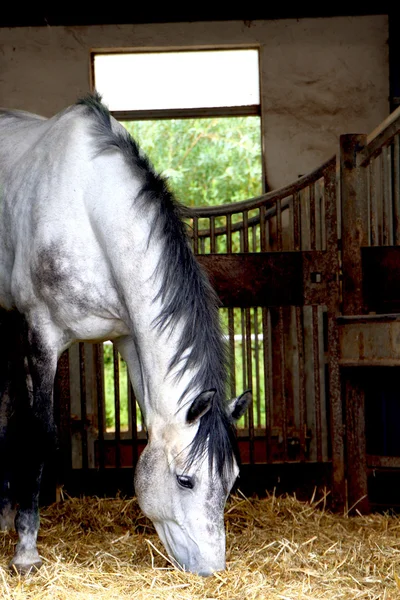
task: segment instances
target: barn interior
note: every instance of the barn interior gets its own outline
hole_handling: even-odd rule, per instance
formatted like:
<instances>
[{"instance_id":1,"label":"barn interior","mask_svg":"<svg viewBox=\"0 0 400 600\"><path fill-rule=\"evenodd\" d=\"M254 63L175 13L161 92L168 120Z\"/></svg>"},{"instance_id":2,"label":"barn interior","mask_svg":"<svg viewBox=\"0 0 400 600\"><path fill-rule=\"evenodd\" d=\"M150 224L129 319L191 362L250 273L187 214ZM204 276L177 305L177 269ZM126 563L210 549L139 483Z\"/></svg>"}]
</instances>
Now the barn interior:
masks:
<instances>
[{"instance_id":1,"label":"barn interior","mask_svg":"<svg viewBox=\"0 0 400 600\"><path fill-rule=\"evenodd\" d=\"M216 289L230 325L229 342L242 374L244 387L252 387L256 401L237 431L243 464L239 485L244 493L293 492L308 498L315 488L330 488L333 508L356 505L361 512L400 507L400 476L399 309L400 171L399 154L400 111L400 67L399 16L384 3L373 13L347 3L345 11L327 8L297 10L262 8L214 10L97 9L92 13L1 10L0 18L0 106L51 116L94 88L93 55L104 53L186 51L204 49L257 48L260 62L260 101L255 111L261 118L263 195L255 201L244 196L239 206L200 207L192 223L194 249ZM61 451L56 463L48 468L43 493L44 504L57 497L62 488L71 495L133 493L133 469L147 440L129 387L129 427L123 431L116 417L113 427L105 427L104 362L101 346L80 343L61 358L55 387ZM120 411L119 384L115 383L113 403L115 415ZM113 353L114 383L119 381L119 362Z\"/></svg>"}]
</instances>

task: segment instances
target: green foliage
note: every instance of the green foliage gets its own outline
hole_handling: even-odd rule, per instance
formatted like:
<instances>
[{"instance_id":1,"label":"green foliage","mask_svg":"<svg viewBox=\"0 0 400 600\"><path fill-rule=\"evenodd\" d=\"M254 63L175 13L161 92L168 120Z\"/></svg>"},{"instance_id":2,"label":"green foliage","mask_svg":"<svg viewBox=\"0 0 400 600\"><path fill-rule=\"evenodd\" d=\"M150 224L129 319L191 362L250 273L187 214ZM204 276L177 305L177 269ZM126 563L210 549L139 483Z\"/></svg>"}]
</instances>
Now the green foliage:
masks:
<instances>
[{"instance_id":1,"label":"green foliage","mask_svg":"<svg viewBox=\"0 0 400 600\"><path fill-rule=\"evenodd\" d=\"M148 155L156 170L168 178L170 186L178 199L183 203L190 206L215 205L239 201L262 193L260 122L259 117L224 117L222 118L182 119L147 121L134 121L122 123L136 140L144 152Z\"/></svg>"},{"instance_id":2,"label":"green foliage","mask_svg":"<svg viewBox=\"0 0 400 600\"><path fill-rule=\"evenodd\" d=\"M262 182L260 121L259 117L225 117L219 118L185 119L149 121L135 121L122 123L135 139L154 165L155 169L166 177L172 190L179 201L190 206L217 205L239 201L262 194ZM106 427L111 431L115 429L113 349L112 345L104 344ZM235 377L237 393L241 393L246 387L254 387L253 382L246 382L246 351L240 339L235 344ZM127 371L125 362L120 358L120 409L121 431L128 430L129 416L127 386ZM228 317L225 311L221 311L223 329L228 333ZM240 249L239 234L235 234L232 240L235 249ZM218 241L218 250L224 252L225 241ZM142 421L138 410L137 415L138 423ZM235 322L239 317L235 310ZM260 419L266 419L264 413ZM224 225L218 221L217 226ZM206 253L210 249L205 247Z\"/></svg>"},{"instance_id":3,"label":"green foliage","mask_svg":"<svg viewBox=\"0 0 400 600\"><path fill-rule=\"evenodd\" d=\"M114 369L113 344L103 344L104 370L104 384L106 420L106 429L115 430L115 413L114 390ZM125 362L119 355L119 380L120 402L120 419L121 431L128 430L129 421L128 398L128 390L127 367Z\"/></svg>"}]
</instances>

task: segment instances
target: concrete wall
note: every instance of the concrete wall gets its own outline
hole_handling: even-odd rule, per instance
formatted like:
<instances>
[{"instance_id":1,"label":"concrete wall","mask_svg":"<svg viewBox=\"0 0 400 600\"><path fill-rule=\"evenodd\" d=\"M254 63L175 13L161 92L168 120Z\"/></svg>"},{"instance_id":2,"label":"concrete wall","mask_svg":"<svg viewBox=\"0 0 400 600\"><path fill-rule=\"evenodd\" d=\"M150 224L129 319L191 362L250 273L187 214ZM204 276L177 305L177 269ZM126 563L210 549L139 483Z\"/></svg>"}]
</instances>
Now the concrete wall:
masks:
<instances>
[{"instance_id":1,"label":"concrete wall","mask_svg":"<svg viewBox=\"0 0 400 600\"><path fill-rule=\"evenodd\" d=\"M388 35L388 24L386 16L363 17L242 22L210 23L117 25L85 27L53 27L0 29L0 106L23 109L49 116L60 110L90 89L90 52L94 49L149 49L236 46L256 46L261 50L263 138L268 182L271 188L279 187L314 169L336 151L338 138L341 133L368 133L389 114Z\"/></svg>"}]
</instances>

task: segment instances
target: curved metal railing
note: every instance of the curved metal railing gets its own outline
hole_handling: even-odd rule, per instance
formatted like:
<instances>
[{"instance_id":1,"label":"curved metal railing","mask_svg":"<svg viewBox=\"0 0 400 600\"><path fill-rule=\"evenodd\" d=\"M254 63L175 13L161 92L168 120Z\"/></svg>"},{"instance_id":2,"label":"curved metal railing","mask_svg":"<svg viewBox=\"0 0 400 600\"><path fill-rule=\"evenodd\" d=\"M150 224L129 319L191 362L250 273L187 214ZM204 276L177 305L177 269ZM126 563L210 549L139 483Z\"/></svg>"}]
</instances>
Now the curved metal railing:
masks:
<instances>
[{"instance_id":1,"label":"curved metal railing","mask_svg":"<svg viewBox=\"0 0 400 600\"><path fill-rule=\"evenodd\" d=\"M400 245L400 106L366 138L365 145L357 154L356 165L364 171L365 181L365 193L368 204L368 243L372 246L385 245Z\"/></svg>"},{"instance_id":2,"label":"curved metal railing","mask_svg":"<svg viewBox=\"0 0 400 600\"><path fill-rule=\"evenodd\" d=\"M245 252L320 249L324 249L325 245L324 177L326 172L335 162L334 156L312 172L299 178L296 182L274 191L236 203L191 209L188 221L189 234L193 241L193 247L196 254L227 252Z\"/></svg>"}]
</instances>

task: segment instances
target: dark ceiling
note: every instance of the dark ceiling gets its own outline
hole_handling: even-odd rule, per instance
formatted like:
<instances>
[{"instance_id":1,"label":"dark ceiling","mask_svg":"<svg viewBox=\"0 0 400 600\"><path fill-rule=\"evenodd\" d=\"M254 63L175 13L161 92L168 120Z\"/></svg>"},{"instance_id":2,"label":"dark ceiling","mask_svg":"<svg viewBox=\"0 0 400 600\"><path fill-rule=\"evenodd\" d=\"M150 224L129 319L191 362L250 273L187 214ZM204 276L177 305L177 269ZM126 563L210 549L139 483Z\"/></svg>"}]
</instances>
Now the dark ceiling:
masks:
<instances>
[{"instance_id":1,"label":"dark ceiling","mask_svg":"<svg viewBox=\"0 0 400 600\"><path fill-rule=\"evenodd\" d=\"M335 3L326 8L316 5L312 8L307 9L300 5L296 8L258 8L251 9L251 4L246 9L234 8L220 10L205 9L201 8L191 9L157 8L153 5L147 8L123 9L113 9L108 5L106 11L99 4L90 10L92 12L80 10L68 10L55 12L21 7L17 10L5 9L0 11L0 27L41 26L52 26L63 25L67 26L112 24L177 22L218 21L238 20L242 21L265 20L288 18L323 17L338 16L353 16L367 14L389 14L389 3L384 2L378 3L376 9L362 10L359 3L348 2L344 8L340 10Z\"/></svg>"}]
</instances>

